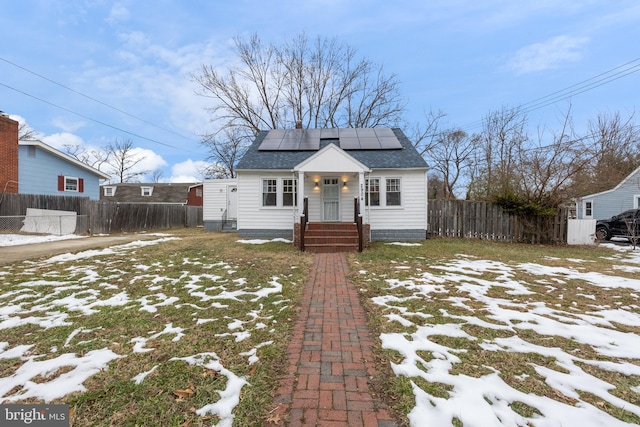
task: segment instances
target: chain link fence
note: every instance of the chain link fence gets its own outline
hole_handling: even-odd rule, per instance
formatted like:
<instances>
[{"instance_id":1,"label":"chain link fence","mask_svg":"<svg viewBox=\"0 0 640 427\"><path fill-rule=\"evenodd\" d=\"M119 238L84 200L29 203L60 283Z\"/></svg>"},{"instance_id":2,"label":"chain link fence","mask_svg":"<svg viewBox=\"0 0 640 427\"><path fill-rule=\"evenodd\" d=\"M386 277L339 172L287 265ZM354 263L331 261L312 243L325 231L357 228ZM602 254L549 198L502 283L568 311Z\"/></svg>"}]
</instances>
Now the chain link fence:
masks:
<instances>
[{"instance_id":1,"label":"chain link fence","mask_svg":"<svg viewBox=\"0 0 640 427\"><path fill-rule=\"evenodd\" d=\"M73 234L85 234L89 232L89 226L88 215L46 215L44 216L22 215L16 216L0 216L0 233L27 233L50 234L60 235Z\"/></svg>"}]
</instances>

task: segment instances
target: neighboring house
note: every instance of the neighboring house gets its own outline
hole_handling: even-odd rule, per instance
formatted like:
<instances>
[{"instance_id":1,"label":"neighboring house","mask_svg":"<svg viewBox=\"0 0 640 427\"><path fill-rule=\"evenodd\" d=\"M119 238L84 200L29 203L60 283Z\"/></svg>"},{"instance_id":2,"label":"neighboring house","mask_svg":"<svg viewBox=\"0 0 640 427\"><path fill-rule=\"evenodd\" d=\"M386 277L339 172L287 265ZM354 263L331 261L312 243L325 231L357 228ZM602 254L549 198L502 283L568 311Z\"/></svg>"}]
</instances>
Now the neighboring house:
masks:
<instances>
[{"instance_id":1,"label":"neighboring house","mask_svg":"<svg viewBox=\"0 0 640 427\"><path fill-rule=\"evenodd\" d=\"M576 213L578 219L606 219L618 214L626 210L640 207L640 167L628 176L615 187L609 190L581 197L576 200Z\"/></svg>"},{"instance_id":2,"label":"neighboring house","mask_svg":"<svg viewBox=\"0 0 640 427\"><path fill-rule=\"evenodd\" d=\"M193 183L119 183L117 184L107 184L101 186L100 200L105 201L123 203L135 203L168 204L186 205L189 197L191 188L194 187L195 194L195 188Z\"/></svg>"},{"instance_id":3,"label":"neighboring house","mask_svg":"<svg viewBox=\"0 0 640 427\"><path fill-rule=\"evenodd\" d=\"M355 223L355 208L359 209L369 240L421 240L426 238L427 222L427 164L400 129L376 128L372 129L299 129L262 131L236 166L237 179L204 180L204 223L206 231L219 230L224 221L236 219L237 231L240 237L297 239L305 204L309 207L305 219L310 223Z\"/></svg>"},{"instance_id":4,"label":"neighboring house","mask_svg":"<svg viewBox=\"0 0 640 427\"><path fill-rule=\"evenodd\" d=\"M203 184L199 183L189 187L188 192L187 205L192 206L203 206Z\"/></svg>"},{"instance_id":5,"label":"neighboring house","mask_svg":"<svg viewBox=\"0 0 640 427\"><path fill-rule=\"evenodd\" d=\"M100 180L109 178L109 176L63 153L40 141L34 140L18 141L18 122L5 115L0 115L0 191L23 194L77 196L88 197L94 200L99 200L99 186Z\"/></svg>"},{"instance_id":6,"label":"neighboring house","mask_svg":"<svg viewBox=\"0 0 640 427\"><path fill-rule=\"evenodd\" d=\"M59 151L40 141L34 140L32 141L19 141L19 155L18 170L19 194L79 196L88 197L93 200L99 200L99 188L100 180L109 179L108 175L81 162Z\"/></svg>"}]
</instances>

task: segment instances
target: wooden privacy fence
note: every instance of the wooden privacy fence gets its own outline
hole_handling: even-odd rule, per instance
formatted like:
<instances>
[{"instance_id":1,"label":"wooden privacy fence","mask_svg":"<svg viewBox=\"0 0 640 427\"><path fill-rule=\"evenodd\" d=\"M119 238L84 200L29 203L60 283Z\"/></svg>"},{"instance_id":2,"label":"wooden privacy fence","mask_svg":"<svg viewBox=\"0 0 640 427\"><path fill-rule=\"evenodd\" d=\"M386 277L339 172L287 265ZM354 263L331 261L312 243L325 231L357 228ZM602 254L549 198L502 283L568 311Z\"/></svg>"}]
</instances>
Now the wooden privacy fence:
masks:
<instances>
[{"instance_id":1,"label":"wooden privacy fence","mask_svg":"<svg viewBox=\"0 0 640 427\"><path fill-rule=\"evenodd\" d=\"M128 232L179 227L196 227L203 226L202 207L194 206L163 204L144 204L128 203L94 202L91 206L91 210L89 214L90 220L91 233Z\"/></svg>"},{"instance_id":2,"label":"wooden privacy fence","mask_svg":"<svg viewBox=\"0 0 640 427\"><path fill-rule=\"evenodd\" d=\"M525 218L504 212L499 205L489 202L478 202L462 200L428 200L428 237L449 237L472 238L501 241L535 243L567 243L567 211L560 208L554 216L548 217Z\"/></svg>"},{"instance_id":3,"label":"wooden privacy fence","mask_svg":"<svg viewBox=\"0 0 640 427\"><path fill-rule=\"evenodd\" d=\"M163 204L118 203L93 201L86 197L29 195L0 193L0 217L7 217L19 215L25 215L27 208L69 211L76 212L79 217L87 219L78 222L76 233L87 233L94 234L101 233L130 232L181 227L198 227L203 225L203 216L202 207L181 205Z\"/></svg>"},{"instance_id":4,"label":"wooden privacy fence","mask_svg":"<svg viewBox=\"0 0 640 427\"><path fill-rule=\"evenodd\" d=\"M0 193L0 216L8 216L25 215L27 208L31 208L52 210L71 211L75 212L79 215L85 215L89 213L90 206L93 202L87 197L59 196Z\"/></svg>"}]
</instances>

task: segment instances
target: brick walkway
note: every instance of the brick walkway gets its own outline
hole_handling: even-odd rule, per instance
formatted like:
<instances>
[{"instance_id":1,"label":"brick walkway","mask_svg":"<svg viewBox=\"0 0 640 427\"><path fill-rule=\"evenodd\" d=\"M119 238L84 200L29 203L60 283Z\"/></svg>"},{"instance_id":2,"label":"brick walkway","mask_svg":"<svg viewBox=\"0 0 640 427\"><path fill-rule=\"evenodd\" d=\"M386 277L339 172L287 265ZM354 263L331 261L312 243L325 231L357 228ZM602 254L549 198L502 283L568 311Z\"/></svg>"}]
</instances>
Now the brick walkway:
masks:
<instances>
[{"instance_id":1,"label":"brick walkway","mask_svg":"<svg viewBox=\"0 0 640 427\"><path fill-rule=\"evenodd\" d=\"M295 321L292 337L287 349L288 362L286 374L274 399L276 405L271 418L280 421L278 425L299 426L318 426L327 427L336 426L391 427L396 425L383 405L372 397L369 390L368 378L376 373L372 353L373 340L366 324L365 314L354 285L346 279L348 267L345 253L316 254L304 292L300 311Z\"/></svg>"}]
</instances>

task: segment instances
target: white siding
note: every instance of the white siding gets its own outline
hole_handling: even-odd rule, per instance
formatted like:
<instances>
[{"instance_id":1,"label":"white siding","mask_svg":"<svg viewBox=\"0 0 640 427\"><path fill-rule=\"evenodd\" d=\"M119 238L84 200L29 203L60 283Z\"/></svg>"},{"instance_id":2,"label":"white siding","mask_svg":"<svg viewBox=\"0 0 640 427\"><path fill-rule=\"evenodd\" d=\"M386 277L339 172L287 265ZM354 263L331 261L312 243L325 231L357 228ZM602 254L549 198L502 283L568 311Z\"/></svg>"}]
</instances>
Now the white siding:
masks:
<instances>
[{"instance_id":1,"label":"white siding","mask_svg":"<svg viewBox=\"0 0 640 427\"><path fill-rule=\"evenodd\" d=\"M372 230L404 230L427 229L426 208L426 174L424 170L409 171L395 170L373 171L371 177L381 177L381 191L385 192L384 178L401 178L401 206L360 207L366 222L370 222ZM267 178L284 179L296 178L289 172L263 172L242 172L238 178L238 230L272 229L276 230L293 229L293 223L299 220L298 212L290 207L280 207L280 192L278 196L278 207L262 207L262 180ZM358 177L349 176L346 188L341 184L340 222L352 222L354 214L354 198L358 195ZM313 222L322 221L321 198L321 178L319 188L315 187L315 178L307 177L304 181L304 194L309 200L309 220ZM343 175L335 174L327 174L322 177L339 177L342 184Z\"/></svg>"},{"instance_id":2,"label":"white siding","mask_svg":"<svg viewBox=\"0 0 640 427\"><path fill-rule=\"evenodd\" d=\"M208 179L203 182L203 221L220 221L227 206L227 187L230 185L237 185L237 179Z\"/></svg>"},{"instance_id":3,"label":"white siding","mask_svg":"<svg viewBox=\"0 0 640 427\"><path fill-rule=\"evenodd\" d=\"M282 178L289 179L294 178L293 174L288 172L243 172L238 177L238 215L237 226L238 230L265 229L271 229L278 230L289 229L293 230L294 216L294 209L291 207L272 206L266 207L262 207L262 178L273 178L277 179Z\"/></svg>"},{"instance_id":4,"label":"white siding","mask_svg":"<svg viewBox=\"0 0 640 427\"><path fill-rule=\"evenodd\" d=\"M427 195L427 188L426 175L425 171L396 171L387 170L383 171L373 171L370 176L372 178L401 178L401 206L378 206L364 207L367 220L371 225L371 230L397 230L426 229L427 225L426 211ZM387 191L383 179L381 179L380 186L381 193Z\"/></svg>"}]
</instances>

